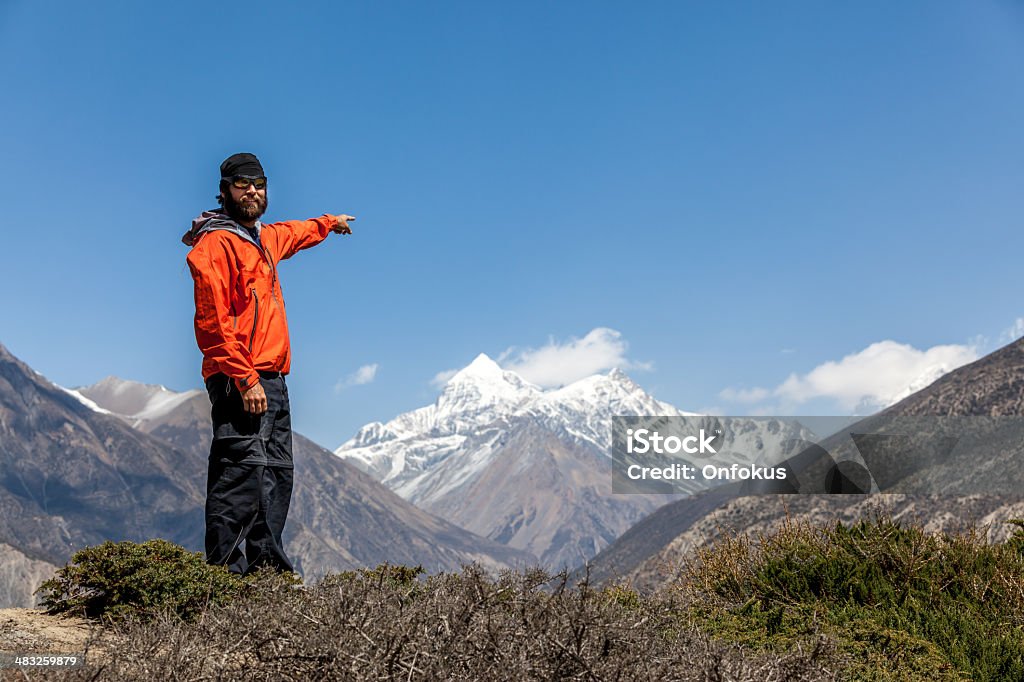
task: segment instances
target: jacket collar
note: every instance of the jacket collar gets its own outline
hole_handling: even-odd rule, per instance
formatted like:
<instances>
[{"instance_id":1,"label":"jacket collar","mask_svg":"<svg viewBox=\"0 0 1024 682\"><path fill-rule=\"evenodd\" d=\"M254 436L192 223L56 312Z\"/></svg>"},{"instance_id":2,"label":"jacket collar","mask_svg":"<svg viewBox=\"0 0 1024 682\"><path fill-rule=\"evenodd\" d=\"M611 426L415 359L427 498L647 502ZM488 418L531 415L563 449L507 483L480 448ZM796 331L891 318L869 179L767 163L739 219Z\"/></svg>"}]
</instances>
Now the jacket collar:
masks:
<instances>
[{"instance_id":1,"label":"jacket collar","mask_svg":"<svg viewBox=\"0 0 1024 682\"><path fill-rule=\"evenodd\" d=\"M205 211L192 220L192 224L190 228L182 237L181 241L188 246L193 246L202 234L215 230L225 230L233 232L243 239L253 244L262 250L260 243L254 239L248 230L230 218L222 208ZM261 222L257 220L255 227L257 238L260 234L263 226Z\"/></svg>"}]
</instances>

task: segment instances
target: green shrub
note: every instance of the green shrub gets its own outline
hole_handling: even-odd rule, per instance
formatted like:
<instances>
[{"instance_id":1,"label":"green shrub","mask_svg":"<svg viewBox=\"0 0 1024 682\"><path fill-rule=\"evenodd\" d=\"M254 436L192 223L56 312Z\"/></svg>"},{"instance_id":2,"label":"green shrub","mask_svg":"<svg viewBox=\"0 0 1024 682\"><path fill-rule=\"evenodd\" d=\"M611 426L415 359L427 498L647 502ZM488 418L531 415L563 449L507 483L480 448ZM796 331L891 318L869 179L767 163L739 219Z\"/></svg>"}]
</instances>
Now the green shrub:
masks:
<instances>
[{"instance_id":1,"label":"green shrub","mask_svg":"<svg viewBox=\"0 0 1024 682\"><path fill-rule=\"evenodd\" d=\"M413 567L402 565L395 565L387 563L383 563L372 569L360 569L360 573L366 578L381 585L406 588L412 587L419 576L424 575L425 571L421 565Z\"/></svg>"},{"instance_id":2,"label":"green shrub","mask_svg":"<svg viewBox=\"0 0 1024 682\"><path fill-rule=\"evenodd\" d=\"M87 547L75 553L69 564L57 571L54 577L44 582L35 593L41 595L41 603L51 613L68 612L115 621L134 613L144 620L165 609L185 620L193 620L207 605L223 603L239 593L250 579L244 579L232 574L224 567L207 565L200 552L191 552L166 540L156 539L141 543L107 541L100 545Z\"/></svg>"},{"instance_id":3,"label":"green shrub","mask_svg":"<svg viewBox=\"0 0 1024 682\"><path fill-rule=\"evenodd\" d=\"M918 527L905 527L890 519L880 518L847 526L816 527L787 521L778 532L755 539L738 535L726 536L717 546L703 552L680 585L691 597L691 618L713 634L735 642L767 649L785 649L821 631L836 640L839 652L848 657L855 679L980 680L1024 679L1024 538L1019 532L1006 544L989 544L979 529L960 534L930 535Z\"/></svg>"},{"instance_id":4,"label":"green shrub","mask_svg":"<svg viewBox=\"0 0 1024 682\"><path fill-rule=\"evenodd\" d=\"M643 604L643 599L633 588L626 584L621 584L617 583L603 587L600 592L600 596L607 601L630 610L640 610Z\"/></svg>"}]
</instances>

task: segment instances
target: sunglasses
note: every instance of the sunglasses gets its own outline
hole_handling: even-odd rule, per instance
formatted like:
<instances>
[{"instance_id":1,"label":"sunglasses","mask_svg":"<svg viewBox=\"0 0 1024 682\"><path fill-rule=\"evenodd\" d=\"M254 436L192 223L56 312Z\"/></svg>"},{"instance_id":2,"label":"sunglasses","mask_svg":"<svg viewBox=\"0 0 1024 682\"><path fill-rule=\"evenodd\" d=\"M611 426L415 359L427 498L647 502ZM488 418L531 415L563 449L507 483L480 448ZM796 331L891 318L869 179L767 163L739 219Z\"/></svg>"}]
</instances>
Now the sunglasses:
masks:
<instances>
[{"instance_id":1,"label":"sunglasses","mask_svg":"<svg viewBox=\"0 0 1024 682\"><path fill-rule=\"evenodd\" d=\"M238 189L247 189L251 183L257 190L265 189L267 185L267 177L254 177L237 175L231 179L231 184Z\"/></svg>"}]
</instances>

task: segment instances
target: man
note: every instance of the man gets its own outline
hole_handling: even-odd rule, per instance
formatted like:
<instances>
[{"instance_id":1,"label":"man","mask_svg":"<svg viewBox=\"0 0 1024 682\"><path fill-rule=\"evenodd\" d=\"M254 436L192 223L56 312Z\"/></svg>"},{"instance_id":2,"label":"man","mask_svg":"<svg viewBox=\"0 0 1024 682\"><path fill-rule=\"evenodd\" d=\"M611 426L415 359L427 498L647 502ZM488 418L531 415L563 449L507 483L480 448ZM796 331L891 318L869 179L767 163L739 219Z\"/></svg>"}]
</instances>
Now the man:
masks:
<instances>
[{"instance_id":1,"label":"man","mask_svg":"<svg viewBox=\"0 0 1024 682\"><path fill-rule=\"evenodd\" d=\"M196 339L203 355L202 372L212 404L213 436L208 468L205 545L208 563L228 566L233 573L246 573L265 564L283 571L295 571L284 550L282 533L290 503L293 480L291 424L288 394L284 376L290 371L290 346L277 262L323 241L330 233L351 234L349 215L326 215L310 220L262 224L259 219L267 209L267 178L256 155L239 152L221 163L220 208L205 212L196 219L181 241L192 247L187 260L194 282Z\"/></svg>"}]
</instances>

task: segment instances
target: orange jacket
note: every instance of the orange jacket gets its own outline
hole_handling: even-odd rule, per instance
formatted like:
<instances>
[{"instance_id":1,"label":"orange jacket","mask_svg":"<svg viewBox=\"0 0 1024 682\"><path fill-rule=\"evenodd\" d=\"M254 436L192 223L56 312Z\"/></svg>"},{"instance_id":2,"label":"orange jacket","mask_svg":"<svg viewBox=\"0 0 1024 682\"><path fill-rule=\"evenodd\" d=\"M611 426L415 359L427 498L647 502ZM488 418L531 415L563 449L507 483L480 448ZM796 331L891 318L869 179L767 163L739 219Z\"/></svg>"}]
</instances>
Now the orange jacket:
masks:
<instances>
[{"instance_id":1,"label":"orange jacket","mask_svg":"<svg viewBox=\"0 0 1024 682\"><path fill-rule=\"evenodd\" d=\"M290 369L290 344L281 286L277 273L278 262L324 240L335 222L330 215L306 221L290 221L262 225L259 231L259 245L239 226L219 211L210 211L197 218L182 241L193 246L186 259L194 281L196 339L203 356L202 372L204 379L219 372L233 379L240 391L252 387L259 379L258 371L279 371L286 374Z\"/></svg>"}]
</instances>

